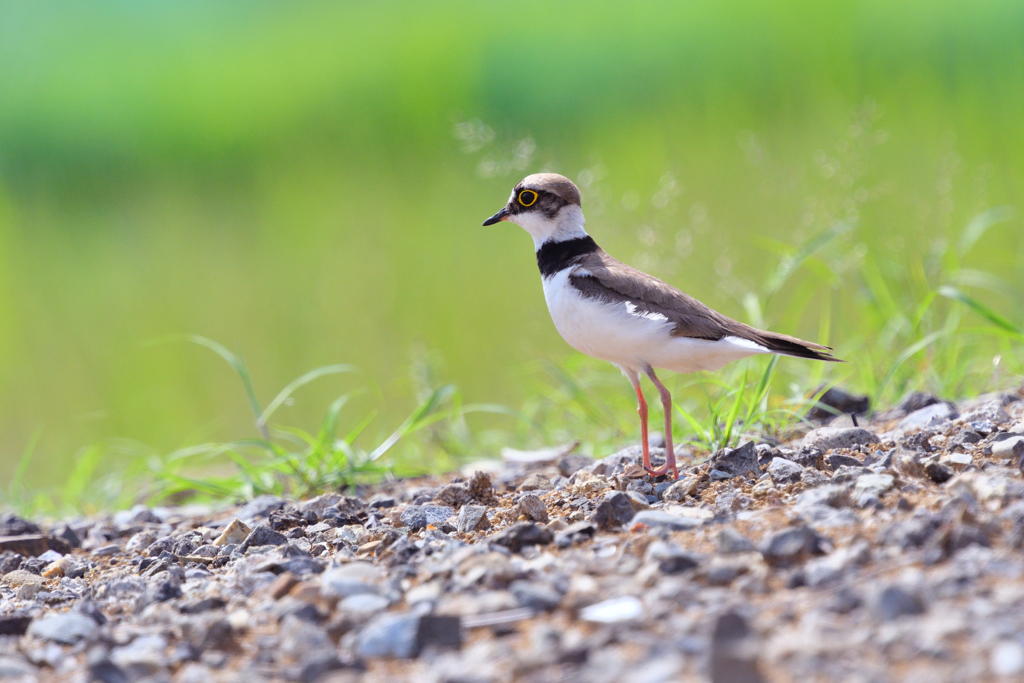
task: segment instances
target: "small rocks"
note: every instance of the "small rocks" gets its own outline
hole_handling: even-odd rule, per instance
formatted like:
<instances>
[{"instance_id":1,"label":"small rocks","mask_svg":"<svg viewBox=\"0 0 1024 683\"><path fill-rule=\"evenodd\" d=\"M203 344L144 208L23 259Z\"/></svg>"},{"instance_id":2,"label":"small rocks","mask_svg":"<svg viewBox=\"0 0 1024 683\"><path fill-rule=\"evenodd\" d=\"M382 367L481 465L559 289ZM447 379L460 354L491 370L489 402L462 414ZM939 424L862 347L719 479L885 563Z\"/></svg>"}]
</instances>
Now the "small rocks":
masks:
<instances>
[{"instance_id":1,"label":"small rocks","mask_svg":"<svg viewBox=\"0 0 1024 683\"><path fill-rule=\"evenodd\" d=\"M844 428L823 427L809 432L804 438L802 444L804 449L815 449L825 452L835 449L846 449L880 443L879 437L866 429L854 427Z\"/></svg>"},{"instance_id":2,"label":"small rocks","mask_svg":"<svg viewBox=\"0 0 1024 683\"><path fill-rule=\"evenodd\" d=\"M519 498L517 505L520 516L524 517L530 521L542 523L547 523L549 520L547 509L543 501L536 494L525 494Z\"/></svg>"},{"instance_id":3,"label":"small rocks","mask_svg":"<svg viewBox=\"0 0 1024 683\"><path fill-rule=\"evenodd\" d=\"M737 612L726 612L717 619L712 633L710 653L709 671L711 683L761 683L764 679L758 667L756 637L748 625L746 619Z\"/></svg>"},{"instance_id":4,"label":"small rocks","mask_svg":"<svg viewBox=\"0 0 1024 683\"><path fill-rule=\"evenodd\" d=\"M657 510L646 510L636 513L631 520L631 527L636 527L639 525L643 525L656 528L661 527L676 531L692 529L703 525L704 521L694 517L686 517Z\"/></svg>"},{"instance_id":5,"label":"small rocks","mask_svg":"<svg viewBox=\"0 0 1024 683\"><path fill-rule=\"evenodd\" d=\"M591 516L589 520L602 529L614 528L626 524L634 517L635 511L628 496L624 492L618 491L613 491L606 494Z\"/></svg>"},{"instance_id":6,"label":"small rocks","mask_svg":"<svg viewBox=\"0 0 1024 683\"><path fill-rule=\"evenodd\" d=\"M368 625L359 635L356 651L359 656L368 658L383 657L391 657L405 659L418 657L421 651L426 647L459 648L462 641L459 621L458 617L407 614L383 616Z\"/></svg>"},{"instance_id":7,"label":"small rocks","mask_svg":"<svg viewBox=\"0 0 1024 683\"><path fill-rule=\"evenodd\" d=\"M717 539L717 548L719 553L728 554L746 553L755 550L754 545L747 538L731 527L724 527L719 533Z\"/></svg>"},{"instance_id":8,"label":"small rocks","mask_svg":"<svg viewBox=\"0 0 1024 683\"><path fill-rule=\"evenodd\" d=\"M724 449L716 453L708 459L709 469L723 473L729 477L743 476L749 473L759 476L761 471L754 442L750 441L734 449Z\"/></svg>"},{"instance_id":9,"label":"small rocks","mask_svg":"<svg viewBox=\"0 0 1024 683\"><path fill-rule=\"evenodd\" d=\"M857 428L815 430L803 442L746 444L684 463L681 481L652 479L640 466L636 444L596 461L568 453L526 464L481 463L469 481L442 476L389 480L293 502L269 495L239 509L142 508L50 527L4 516L19 542L37 543L31 554L0 550L0 677L201 682L225 679L353 682L361 677L392 680L687 680L701 676L720 683L772 680L890 680L895 666L912 677L941 680L951 672L1016 680L1024 673L1024 611L1024 488L1012 423L1024 414L1024 403L1007 394L979 402L955 423L947 417L907 433L892 429L902 413L887 412ZM948 416L950 405L936 401L923 407ZM762 651L757 632L769 637Z\"/></svg>"},{"instance_id":10,"label":"small rocks","mask_svg":"<svg viewBox=\"0 0 1024 683\"><path fill-rule=\"evenodd\" d=\"M28 630L28 634L42 640L50 641L65 645L73 645L88 639L95 639L98 635L98 625L93 619L83 614L72 612L67 612L43 617L32 622Z\"/></svg>"},{"instance_id":11,"label":"small rocks","mask_svg":"<svg viewBox=\"0 0 1024 683\"><path fill-rule=\"evenodd\" d=\"M924 613L925 607L919 596L898 586L892 585L881 589L875 597L872 606L872 612L879 621L892 621L900 617L908 615L916 615Z\"/></svg>"},{"instance_id":12,"label":"small rocks","mask_svg":"<svg viewBox=\"0 0 1024 683\"><path fill-rule=\"evenodd\" d=\"M851 496L855 504L859 506L864 506L872 499L878 499L887 491L892 487L895 480L893 476L888 474L864 474L856 478Z\"/></svg>"},{"instance_id":13,"label":"small rocks","mask_svg":"<svg viewBox=\"0 0 1024 683\"><path fill-rule=\"evenodd\" d=\"M669 501L682 501L688 496L693 496L696 492L698 487L699 479L693 476L689 476L672 483L663 491L660 497L664 500Z\"/></svg>"},{"instance_id":14,"label":"small rocks","mask_svg":"<svg viewBox=\"0 0 1024 683\"><path fill-rule=\"evenodd\" d=\"M785 566L802 562L809 556L819 554L823 552L824 541L808 526L799 526L782 530L768 535L759 543L758 548L768 563Z\"/></svg>"},{"instance_id":15,"label":"small rocks","mask_svg":"<svg viewBox=\"0 0 1024 683\"><path fill-rule=\"evenodd\" d=\"M776 486L794 483L800 480L804 468L793 462L784 458L777 457L772 460L767 469L772 481Z\"/></svg>"},{"instance_id":16,"label":"small rocks","mask_svg":"<svg viewBox=\"0 0 1024 683\"><path fill-rule=\"evenodd\" d=\"M952 405L945 403L934 403L909 414L898 423L896 429L901 432L906 433L922 429L948 421L957 417L957 411Z\"/></svg>"},{"instance_id":17,"label":"small rocks","mask_svg":"<svg viewBox=\"0 0 1024 683\"><path fill-rule=\"evenodd\" d=\"M1004 460L1017 460L1024 457L1024 436L1014 436L1012 437L998 441L992 445L992 455L996 458Z\"/></svg>"},{"instance_id":18,"label":"small rocks","mask_svg":"<svg viewBox=\"0 0 1024 683\"><path fill-rule=\"evenodd\" d=\"M456 514L452 507L431 505L410 505L400 515L401 523L412 530L419 530L431 525L438 526Z\"/></svg>"},{"instance_id":19,"label":"small rocks","mask_svg":"<svg viewBox=\"0 0 1024 683\"><path fill-rule=\"evenodd\" d=\"M224 530L212 543L214 546L225 546L235 544L241 544L251 532L250 528L236 517L228 525Z\"/></svg>"},{"instance_id":20,"label":"small rocks","mask_svg":"<svg viewBox=\"0 0 1024 683\"><path fill-rule=\"evenodd\" d=\"M550 544L553 540L553 534L544 527L528 522L518 522L510 527L491 536L489 540L493 544L506 548L514 553L520 553L525 546L544 545Z\"/></svg>"},{"instance_id":21,"label":"small rocks","mask_svg":"<svg viewBox=\"0 0 1024 683\"><path fill-rule=\"evenodd\" d=\"M287 537L283 534L265 525L258 525L252 529L248 536L244 539L239 548L240 552L244 552L252 547L261 546L268 546L287 545L288 541Z\"/></svg>"},{"instance_id":22,"label":"small rocks","mask_svg":"<svg viewBox=\"0 0 1024 683\"><path fill-rule=\"evenodd\" d=\"M467 505L462 507L459 513L457 525L457 529L461 534L465 534L488 529L491 525L487 514L487 510L486 506Z\"/></svg>"},{"instance_id":23,"label":"small rocks","mask_svg":"<svg viewBox=\"0 0 1024 683\"><path fill-rule=\"evenodd\" d=\"M542 473L534 472L529 475L517 488L518 491L544 491L551 490L553 486L550 479Z\"/></svg>"}]
</instances>

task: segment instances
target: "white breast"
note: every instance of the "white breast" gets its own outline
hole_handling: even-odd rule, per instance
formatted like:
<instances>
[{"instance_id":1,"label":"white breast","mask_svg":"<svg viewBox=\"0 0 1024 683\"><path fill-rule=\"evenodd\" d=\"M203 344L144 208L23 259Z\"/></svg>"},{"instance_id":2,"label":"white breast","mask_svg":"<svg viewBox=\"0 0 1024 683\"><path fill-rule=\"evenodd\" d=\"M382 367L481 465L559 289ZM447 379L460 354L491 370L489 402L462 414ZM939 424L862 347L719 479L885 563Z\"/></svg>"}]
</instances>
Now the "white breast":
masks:
<instances>
[{"instance_id":1,"label":"white breast","mask_svg":"<svg viewBox=\"0 0 1024 683\"><path fill-rule=\"evenodd\" d=\"M582 296L569 282L569 276L574 269L569 268L543 279L544 294L553 321L561 336L574 348L590 356L609 361L626 370L637 372L648 366L682 372L717 369L734 360L756 354L770 352L765 348L747 340L731 337L715 341L671 336L672 325L663 315L640 312L631 303L611 304Z\"/></svg>"}]
</instances>

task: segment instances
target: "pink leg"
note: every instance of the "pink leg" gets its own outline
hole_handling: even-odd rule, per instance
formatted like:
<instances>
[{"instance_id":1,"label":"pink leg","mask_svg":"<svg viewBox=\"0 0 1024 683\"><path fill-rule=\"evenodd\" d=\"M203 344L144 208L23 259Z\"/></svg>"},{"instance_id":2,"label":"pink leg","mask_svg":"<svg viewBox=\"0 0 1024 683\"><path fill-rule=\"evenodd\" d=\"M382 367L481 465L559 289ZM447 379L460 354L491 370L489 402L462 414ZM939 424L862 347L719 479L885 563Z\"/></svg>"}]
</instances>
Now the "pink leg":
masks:
<instances>
[{"instance_id":1,"label":"pink leg","mask_svg":"<svg viewBox=\"0 0 1024 683\"><path fill-rule=\"evenodd\" d=\"M655 471L647 467L648 472L654 475L665 475L670 469L673 473L674 478L678 479L678 472L672 438L672 407L671 395L667 388L656 378L653 368L648 367L644 373L649 377L658 390L661 396L665 417L666 462L664 466Z\"/></svg>"},{"instance_id":2,"label":"pink leg","mask_svg":"<svg viewBox=\"0 0 1024 683\"><path fill-rule=\"evenodd\" d=\"M651 464L649 451L648 428L648 405L643 394L640 382L640 377L638 375L629 378L632 384L638 400L638 412L641 422L642 449L643 465L645 469L650 470Z\"/></svg>"}]
</instances>

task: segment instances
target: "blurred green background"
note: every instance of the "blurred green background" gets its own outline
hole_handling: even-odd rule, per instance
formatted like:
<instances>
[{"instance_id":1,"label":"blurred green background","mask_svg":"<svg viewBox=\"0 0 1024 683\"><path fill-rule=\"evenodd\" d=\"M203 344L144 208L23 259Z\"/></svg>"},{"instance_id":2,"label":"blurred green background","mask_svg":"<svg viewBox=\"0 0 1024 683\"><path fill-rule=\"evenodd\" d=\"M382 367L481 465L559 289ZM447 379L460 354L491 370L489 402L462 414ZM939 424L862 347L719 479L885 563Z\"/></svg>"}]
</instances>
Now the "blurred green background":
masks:
<instances>
[{"instance_id":1,"label":"blurred green background","mask_svg":"<svg viewBox=\"0 0 1024 683\"><path fill-rule=\"evenodd\" d=\"M1020 373L1018 338L987 333L991 321L934 292L950 283L990 308L1012 329L1024 322L1024 222L1007 207L1024 208L1024 7L1019 0L714 1L616 3L611 2L179 2L0 3L0 481L35 440L28 483L48 485L63 477L81 448L117 437L146 443L157 451L253 432L238 378L210 351L166 336L199 333L245 354L264 402L292 378L320 364L353 363L364 374L323 379L300 391L281 419L312 427L340 390L370 387L350 408L358 418L378 410L371 432L386 433L415 405L419 383L444 380L458 385L465 400L522 406L545 380L538 360L578 363L548 321L529 237L513 226L480 227L523 175L544 169L565 173L581 184L590 233L618 258L651 271L732 316L831 344L854 364L831 369L787 360L781 390L807 393L824 377L891 401L907 387L932 388L955 394L991 389L992 357L1001 353L1003 373ZM885 383L894 358L913 343L944 329L961 339L940 366L926 344ZM599 386L629 407L630 389L622 379ZM797 250L822 233L833 238L804 262ZM469 425L504 430L504 418L491 415Z\"/></svg>"}]
</instances>

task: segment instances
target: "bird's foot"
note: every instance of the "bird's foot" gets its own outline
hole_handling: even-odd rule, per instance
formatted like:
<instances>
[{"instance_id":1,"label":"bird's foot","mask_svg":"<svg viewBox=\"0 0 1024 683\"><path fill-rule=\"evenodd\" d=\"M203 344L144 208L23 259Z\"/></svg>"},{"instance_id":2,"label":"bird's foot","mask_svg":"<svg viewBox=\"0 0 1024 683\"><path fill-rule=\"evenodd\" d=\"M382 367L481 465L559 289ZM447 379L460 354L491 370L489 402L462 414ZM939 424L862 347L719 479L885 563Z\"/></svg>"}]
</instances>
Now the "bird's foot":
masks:
<instances>
[{"instance_id":1,"label":"bird's foot","mask_svg":"<svg viewBox=\"0 0 1024 683\"><path fill-rule=\"evenodd\" d=\"M678 479L678 472L677 467L673 459L658 469L654 469L645 465L644 468L651 476L662 476L667 474L671 470L673 474L673 478Z\"/></svg>"}]
</instances>

